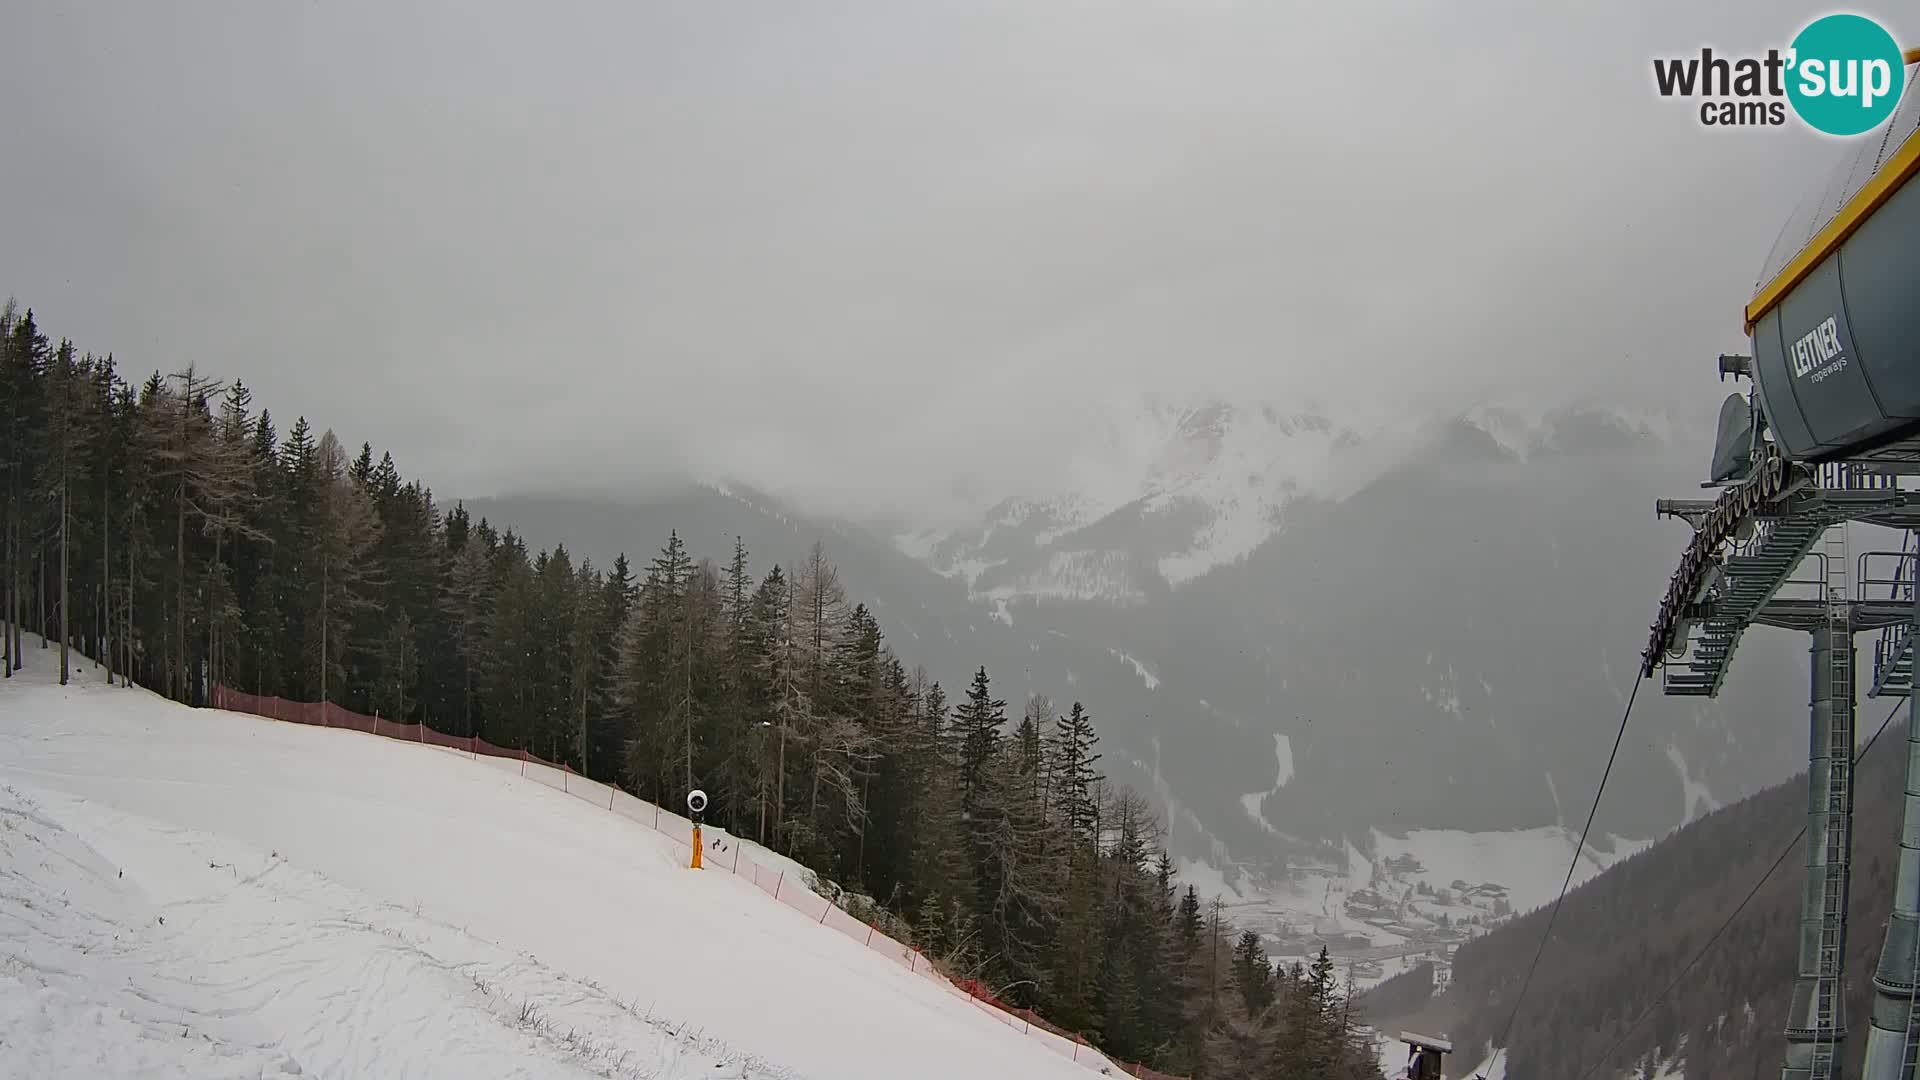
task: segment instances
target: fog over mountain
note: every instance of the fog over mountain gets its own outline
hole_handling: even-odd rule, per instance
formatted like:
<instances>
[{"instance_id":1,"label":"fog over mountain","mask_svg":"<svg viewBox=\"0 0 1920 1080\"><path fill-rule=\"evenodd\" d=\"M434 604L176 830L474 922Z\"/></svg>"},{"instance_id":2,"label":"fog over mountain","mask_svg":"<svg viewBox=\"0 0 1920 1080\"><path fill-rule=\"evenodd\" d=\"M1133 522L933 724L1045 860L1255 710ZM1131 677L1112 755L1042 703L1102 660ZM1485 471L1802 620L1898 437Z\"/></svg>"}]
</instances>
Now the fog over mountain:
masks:
<instances>
[{"instance_id":1,"label":"fog over mountain","mask_svg":"<svg viewBox=\"0 0 1920 1080\"><path fill-rule=\"evenodd\" d=\"M1066 460L1109 391L1326 405L1332 420L1359 401L1459 410L1521 389L1555 403L1598 391L1713 401L1712 356L1741 342L1738 312L1779 225L1837 150L1810 132L1703 132L1691 109L1654 93L1650 57L1775 46L1806 18L1804 4L1631 4L1450 6L967 2L702 5L583 3L565 13L450 3L168 6L80 1L11 11L12 39L35 43L0 69L0 91L16 102L0 189L0 289L32 302L44 322L144 369L200 365L381 448L442 492L659 492L692 471L723 475L843 516L951 519L1037 479L1071 485Z\"/></svg>"},{"instance_id":2,"label":"fog over mountain","mask_svg":"<svg viewBox=\"0 0 1920 1080\"><path fill-rule=\"evenodd\" d=\"M468 508L604 563L620 550L642 558L676 529L697 554L722 559L743 535L761 573L775 560L791 564L818 538L841 569L852 600L868 603L901 656L955 687L982 663L1016 707L1030 692L1087 704L1101 726L1106 761L1120 779L1153 794L1171 817L1176 853L1239 876L1414 827L1498 831L1582 822L1671 561L1687 539L1685 524L1655 518L1653 499L1696 491L1707 449L1697 417L1594 403L1537 411L1491 406L1391 425L1264 405L1138 400L1103 417L1109 452L1076 463L1081 486L998 500L969 526L881 532L768 493L719 482L644 501L535 496L475 499ZM1614 779L1595 834L1648 839L1802 766L1801 710L1779 706L1805 695L1801 642L1758 631L1720 700L1668 699L1644 689Z\"/></svg>"}]
</instances>

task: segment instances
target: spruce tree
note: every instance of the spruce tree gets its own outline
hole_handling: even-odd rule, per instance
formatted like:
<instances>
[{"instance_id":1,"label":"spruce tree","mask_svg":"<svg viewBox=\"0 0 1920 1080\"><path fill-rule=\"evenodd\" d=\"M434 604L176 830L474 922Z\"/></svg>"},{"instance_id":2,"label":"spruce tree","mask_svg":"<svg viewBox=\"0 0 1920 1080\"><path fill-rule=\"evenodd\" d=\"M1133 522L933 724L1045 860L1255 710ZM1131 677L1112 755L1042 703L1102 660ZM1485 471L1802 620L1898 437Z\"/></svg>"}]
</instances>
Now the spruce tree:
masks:
<instances>
[{"instance_id":1,"label":"spruce tree","mask_svg":"<svg viewBox=\"0 0 1920 1080\"><path fill-rule=\"evenodd\" d=\"M1062 899L1067 869L1059 833L1048 829L1032 778L1016 745L1003 748L988 761L982 773L982 786L971 832L980 853L980 889L985 932L982 943L1007 981L1024 983L1018 1000L1029 1001L1045 974L1043 963L1046 942L1052 937Z\"/></svg>"},{"instance_id":2,"label":"spruce tree","mask_svg":"<svg viewBox=\"0 0 1920 1080\"><path fill-rule=\"evenodd\" d=\"M962 821L970 821L978 810L989 764L996 754L1005 720L1005 701L993 698L989 679L984 666L977 670L965 701L954 710L953 723L959 754L958 778Z\"/></svg>"},{"instance_id":3,"label":"spruce tree","mask_svg":"<svg viewBox=\"0 0 1920 1080\"><path fill-rule=\"evenodd\" d=\"M403 610L389 628L380 654L381 680L376 702L377 713L400 723L408 722L410 691L417 673L418 660L414 638L414 629L410 618Z\"/></svg>"},{"instance_id":4,"label":"spruce tree","mask_svg":"<svg viewBox=\"0 0 1920 1080\"><path fill-rule=\"evenodd\" d=\"M1067 715L1057 717L1049 748L1052 796L1055 812L1066 828L1079 835L1091 836L1097 815L1093 789L1099 774L1095 767L1101 756L1093 750L1099 741L1090 717L1079 702L1075 702Z\"/></svg>"},{"instance_id":5,"label":"spruce tree","mask_svg":"<svg viewBox=\"0 0 1920 1080\"><path fill-rule=\"evenodd\" d=\"M1200 911L1200 905L1195 887L1189 884L1181 898L1177 918L1177 936L1183 950L1190 956L1199 950L1204 923Z\"/></svg>"},{"instance_id":6,"label":"spruce tree","mask_svg":"<svg viewBox=\"0 0 1920 1080\"><path fill-rule=\"evenodd\" d=\"M1272 970L1258 934L1251 930L1243 931L1233 949L1233 980L1245 1012L1250 1016L1259 1016L1272 1003L1274 992Z\"/></svg>"},{"instance_id":7,"label":"spruce tree","mask_svg":"<svg viewBox=\"0 0 1920 1080\"><path fill-rule=\"evenodd\" d=\"M42 516L56 524L49 530L56 544L57 590L55 628L59 637L59 683L66 686L71 670L70 647L74 634L71 601L70 557L73 553L72 525L74 518L72 502L75 489L86 481L88 462L86 435L90 426L88 374L77 359L74 343L63 339L46 366L44 400L47 432L38 496L43 505Z\"/></svg>"}]
</instances>

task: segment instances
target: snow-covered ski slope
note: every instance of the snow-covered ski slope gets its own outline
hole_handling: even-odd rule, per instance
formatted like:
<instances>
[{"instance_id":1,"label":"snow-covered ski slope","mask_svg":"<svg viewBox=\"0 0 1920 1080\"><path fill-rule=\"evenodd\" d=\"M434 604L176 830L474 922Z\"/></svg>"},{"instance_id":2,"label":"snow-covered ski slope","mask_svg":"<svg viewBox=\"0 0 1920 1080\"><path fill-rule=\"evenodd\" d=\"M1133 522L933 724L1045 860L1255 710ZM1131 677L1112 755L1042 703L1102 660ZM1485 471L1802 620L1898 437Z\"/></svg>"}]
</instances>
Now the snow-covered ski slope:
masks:
<instances>
[{"instance_id":1,"label":"snow-covered ski slope","mask_svg":"<svg viewBox=\"0 0 1920 1080\"><path fill-rule=\"evenodd\" d=\"M112 688L85 662L69 688L53 684L50 652L0 687L0 1076L427 1077L1061 1078L1095 1076L953 994L726 873L689 871L683 850L655 831L515 774L434 747L176 705L142 690Z\"/></svg>"}]
</instances>

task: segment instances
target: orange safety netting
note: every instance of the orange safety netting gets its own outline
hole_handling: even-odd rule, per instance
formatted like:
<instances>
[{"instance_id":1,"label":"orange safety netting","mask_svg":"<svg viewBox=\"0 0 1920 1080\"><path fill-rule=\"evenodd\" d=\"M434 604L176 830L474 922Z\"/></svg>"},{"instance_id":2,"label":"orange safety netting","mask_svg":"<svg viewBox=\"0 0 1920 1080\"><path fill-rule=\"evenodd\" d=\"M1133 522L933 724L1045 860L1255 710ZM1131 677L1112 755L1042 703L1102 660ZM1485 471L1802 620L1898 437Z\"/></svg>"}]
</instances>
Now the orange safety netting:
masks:
<instances>
[{"instance_id":1,"label":"orange safety netting","mask_svg":"<svg viewBox=\"0 0 1920 1080\"><path fill-rule=\"evenodd\" d=\"M693 822L623 791L522 751L499 747L475 736L455 737L419 724L407 724L359 714L330 703L309 703L244 693L216 684L212 698L214 708L295 723L345 729L441 748L508 770L653 829L691 852ZM1109 1063L1125 1075L1148 1080L1185 1080L1138 1065L1105 1058L1082 1037L1050 1024L1029 1009L1015 1008L1000 1001L975 979L950 981L914 948L891 938L798 882L788 883L783 869L757 865L737 842L703 852L703 869L728 871L750 882L775 901L887 958L946 990L967 999L981 1011L1065 1057L1098 1068Z\"/></svg>"}]
</instances>

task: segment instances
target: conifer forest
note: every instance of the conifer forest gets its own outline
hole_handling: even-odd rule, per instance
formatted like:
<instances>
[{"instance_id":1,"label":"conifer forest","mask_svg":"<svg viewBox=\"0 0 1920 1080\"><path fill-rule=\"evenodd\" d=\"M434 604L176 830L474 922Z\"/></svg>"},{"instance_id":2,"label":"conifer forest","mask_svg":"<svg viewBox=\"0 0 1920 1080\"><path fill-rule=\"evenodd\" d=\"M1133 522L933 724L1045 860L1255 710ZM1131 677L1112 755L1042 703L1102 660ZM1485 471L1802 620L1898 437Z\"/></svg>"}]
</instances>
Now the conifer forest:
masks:
<instances>
[{"instance_id":1,"label":"conifer forest","mask_svg":"<svg viewBox=\"0 0 1920 1080\"><path fill-rule=\"evenodd\" d=\"M323 424L275 413L244 386L194 369L143 373L49 335L30 312L9 303L0 319L0 607L7 676L27 665L104 668L114 680L203 706L213 685L342 707L524 750L670 807L697 785L711 797L706 820L794 857L834 883L956 977L1086 1036L1108 1054L1182 1076L1335 1079L1378 1076L1375 1054L1325 951L1310 964L1273 964L1260 942L1175 879L1154 804L1103 779L1096 719L1078 704L1002 701L984 667L963 687L943 687L896 658L872 612L853 603L820 545L795 566L758 566L744 540L721 552L691 552L676 535L649 557L596 566L561 547L533 552L508 523L476 520L367 443L351 446Z\"/></svg>"}]
</instances>

